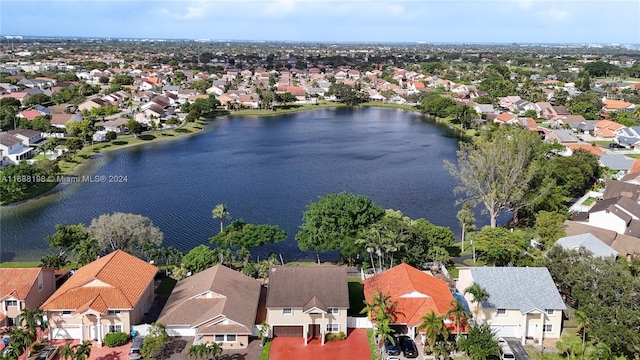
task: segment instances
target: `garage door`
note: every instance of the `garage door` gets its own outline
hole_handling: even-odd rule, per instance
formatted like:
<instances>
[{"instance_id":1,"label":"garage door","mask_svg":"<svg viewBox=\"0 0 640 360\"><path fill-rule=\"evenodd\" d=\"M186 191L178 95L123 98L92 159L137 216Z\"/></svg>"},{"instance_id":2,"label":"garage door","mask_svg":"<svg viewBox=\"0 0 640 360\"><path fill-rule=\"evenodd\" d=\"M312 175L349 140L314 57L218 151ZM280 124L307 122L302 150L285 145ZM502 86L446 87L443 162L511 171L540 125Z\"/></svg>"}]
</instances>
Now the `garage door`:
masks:
<instances>
[{"instance_id":1,"label":"garage door","mask_svg":"<svg viewBox=\"0 0 640 360\"><path fill-rule=\"evenodd\" d=\"M273 333L274 337L302 337L303 335L303 326L274 326L273 329Z\"/></svg>"},{"instance_id":2,"label":"garage door","mask_svg":"<svg viewBox=\"0 0 640 360\"><path fill-rule=\"evenodd\" d=\"M491 328L495 333L497 337L501 337L505 338L509 337L514 338L519 338L520 336L519 326L517 325L491 325Z\"/></svg>"},{"instance_id":3,"label":"garage door","mask_svg":"<svg viewBox=\"0 0 640 360\"><path fill-rule=\"evenodd\" d=\"M82 339L82 327L67 327L65 328L52 328L52 339Z\"/></svg>"}]
</instances>

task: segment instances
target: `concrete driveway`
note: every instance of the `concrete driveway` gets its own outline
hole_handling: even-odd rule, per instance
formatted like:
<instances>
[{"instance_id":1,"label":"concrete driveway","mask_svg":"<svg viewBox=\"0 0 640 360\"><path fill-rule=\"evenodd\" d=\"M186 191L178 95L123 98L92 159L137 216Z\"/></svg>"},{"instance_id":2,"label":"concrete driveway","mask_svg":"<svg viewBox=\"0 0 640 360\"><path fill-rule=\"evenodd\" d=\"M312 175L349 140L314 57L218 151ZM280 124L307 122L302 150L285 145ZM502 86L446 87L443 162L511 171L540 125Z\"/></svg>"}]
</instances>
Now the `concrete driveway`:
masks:
<instances>
[{"instance_id":1,"label":"concrete driveway","mask_svg":"<svg viewBox=\"0 0 640 360\"><path fill-rule=\"evenodd\" d=\"M338 341L331 341L322 346L319 340L312 340L308 345L304 345L304 339L295 337L276 337L272 341L269 357L270 360L297 360L301 359L318 360L333 360L337 359L356 360L370 360L370 357L367 334L365 329L353 329L349 334L346 340Z\"/></svg>"},{"instance_id":2,"label":"concrete driveway","mask_svg":"<svg viewBox=\"0 0 640 360\"><path fill-rule=\"evenodd\" d=\"M531 359L519 340L514 338L507 338L505 339L511 348L515 356L516 360L531 360Z\"/></svg>"}]
</instances>

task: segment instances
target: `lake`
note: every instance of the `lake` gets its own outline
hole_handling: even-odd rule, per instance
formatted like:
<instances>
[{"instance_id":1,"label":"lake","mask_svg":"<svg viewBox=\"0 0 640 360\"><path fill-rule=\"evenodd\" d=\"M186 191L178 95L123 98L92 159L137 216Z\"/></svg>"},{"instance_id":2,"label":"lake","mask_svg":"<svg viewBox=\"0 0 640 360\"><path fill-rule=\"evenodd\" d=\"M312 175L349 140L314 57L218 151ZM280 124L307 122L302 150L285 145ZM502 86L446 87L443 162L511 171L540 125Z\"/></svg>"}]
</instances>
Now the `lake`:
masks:
<instances>
[{"instance_id":1,"label":"lake","mask_svg":"<svg viewBox=\"0 0 640 360\"><path fill-rule=\"evenodd\" d=\"M281 254L286 262L314 257L298 250L294 239L306 206L320 195L345 191L367 196L383 207L397 209L412 218L423 217L435 224L449 226L459 235L452 178L442 164L444 159L454 161L459 139L448 127L429 122L422 114L393 109L373 108L329 108L272 117L224 117L211 122L202 133L173 140L107 152L96 157L82 170L87 174L127 177L125 183L83 183L67 185L64 190L48 197L0 208L0 246L2 261L38 260L47 251L46 236L55 232L55 224L88 223L103 213L129 212L148 216L165 234L164 246L173 246L185 252L197 245L204 243L219 231L219 221L210 216L215 204L226 203L232 216L249 222L278 225L288 233L287 241L259 250L254 254L263 256L273 251ZM487 223L485 217L479 217L480 222Z\"/></svg>"}]
</instances>

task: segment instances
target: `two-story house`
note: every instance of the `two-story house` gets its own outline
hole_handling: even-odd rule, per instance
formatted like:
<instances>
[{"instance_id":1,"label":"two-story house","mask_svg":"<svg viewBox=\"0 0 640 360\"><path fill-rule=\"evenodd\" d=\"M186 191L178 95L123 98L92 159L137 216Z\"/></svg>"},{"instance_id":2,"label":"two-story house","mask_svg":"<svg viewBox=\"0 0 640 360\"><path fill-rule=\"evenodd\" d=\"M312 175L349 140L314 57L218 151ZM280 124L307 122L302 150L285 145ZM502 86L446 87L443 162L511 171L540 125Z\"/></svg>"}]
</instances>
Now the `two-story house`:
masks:
<instances>
[{"instance_id":1,"label":"two-story house","mask_svg":"<svg viewBox=\"0 0 640 360\"><path fill-rule=\"evenodd\" d=\"M129 333L132 325L139 324L143 316L151 307L154 297L154 278L158 268L121 250L117 250L78 269L40 308L48 312L50 338L58 339L96 340L100 346L106 333L115 332Z\"/></svg>"},{"instance_id":2,"label":"two-story house","mask_svg":"<svg viewBox=\"0 0 640 360\"><path fill-rule=\"evenodd\" d=\"M274 337L299 337L303 339L306 346L309 340L319 338L324 345L326 333L347 332L347 311L349 307L349 298L346 268L334 266L311 266L309 267L275 267L270 269L266 301L267 321Z\"/></svg>"},{"instance_id":3,"label":"two-story house","mask_svg":"<svg viewBox=\"0 0 640 360\"><path fill-rule=\"evenodd\" d=\"M17 318L21 311L26 308L32 310L38 308L55 290L55 270L42 268L2 268L0 271L0 327L17 325Z\"/></svg>"}]
</instances>

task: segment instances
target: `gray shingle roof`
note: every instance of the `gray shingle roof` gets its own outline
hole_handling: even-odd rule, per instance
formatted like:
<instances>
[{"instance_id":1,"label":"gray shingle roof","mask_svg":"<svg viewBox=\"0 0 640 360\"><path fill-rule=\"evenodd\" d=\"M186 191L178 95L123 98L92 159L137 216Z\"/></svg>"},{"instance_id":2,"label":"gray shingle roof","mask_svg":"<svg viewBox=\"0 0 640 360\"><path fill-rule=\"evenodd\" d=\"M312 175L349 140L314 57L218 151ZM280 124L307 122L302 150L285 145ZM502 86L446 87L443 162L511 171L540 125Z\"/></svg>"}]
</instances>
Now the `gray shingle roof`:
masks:
<instances>
[{"instance_id":1,"label":"gray shingle roof","mask_svg":"<svg viewBox=\"0 0 640 360\"><path fill-rule=\"evenodd\" d=\"M346 268L334 266L310 266L306 267L274 267L269 270L269 282L266 303L266 308L293 307L305 307L315 296L325 307L349 307L348 286Z\"/></svg>"},{"instance_id":2,"label":"gray shingle roof","mask_svg":"<svg viewBox=\"0 0 640 360\"><path fill-rule=\"evenodd\" d=\"M601 163L605 166L612 170L628 170L632 167L633 163L633 159L631 159L623 155L619 154L608 154L606 155L602 155L600 158Z\"/></svg>"},{"instance_id":3,"label":"gray shingle roof","mask_svg":"<svg viewBox=\"0 0 640 360\"><path fill-rule=\"evenodd\" d=\"M607 257L614 257L618 255L618 252L590 233L575 235L561 238L555 243L557 244L566 250L573 250L582 247L591 252L596 257L606 258Z\"/></svg>"},{"instance_id":4,"label":"gray shingle roof","mask_svg":"<svg viewBox=\"0 0 640 360\"><path fill-rule=\"evenodd\" d=\"M486 289L490 296L487 302L482 306L508 309L518 309L524 314L536 309L542 311L549 309L564 310L566 307L547 268L543 267L472 267L470 269L473 281Z\"/></svg>"}]
</instances>

